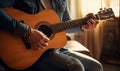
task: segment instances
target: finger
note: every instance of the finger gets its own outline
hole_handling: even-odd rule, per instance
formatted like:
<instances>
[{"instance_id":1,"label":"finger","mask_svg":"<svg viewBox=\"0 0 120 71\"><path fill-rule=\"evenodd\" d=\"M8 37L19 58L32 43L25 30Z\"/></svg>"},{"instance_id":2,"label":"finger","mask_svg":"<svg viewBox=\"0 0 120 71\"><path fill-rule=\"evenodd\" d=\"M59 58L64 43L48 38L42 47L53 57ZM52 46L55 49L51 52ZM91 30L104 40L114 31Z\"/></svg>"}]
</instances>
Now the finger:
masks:
<instances>
[{"instance_id":1,"label":"finger","mask_svg":"<svg viewBox=\"0 0 120 71\"><path fill-rule=\"evenodd\" d=\"M49 40L48 38L43 38L43 42L47 43Z\"/></svg>"},{"instance_id":2,"label":"finger","mask_svg":"<svg viewBox=\"0 0 120 71\"><path fill-rule=\"evenodd\" d=\"M38 45L37 49L40 49L38 50L43 49L44 46L40 45Z\"/></svg>"},{"instance_id":3,"label":"finger","mask_svg":"<svg viewBox=\"0 0 120 71\"><path fill-rule=\"evenodd\" d=\"M87 24L88 27L93 24L89 21L91 20L87 21L88 26Z\"/></svg>"},{"instance_id":4,"label":"finger","mask_svg":"<svg viewBox=\"0 0 120 71\"><path fill-rule=\"evenodd\" d=\"M32 48L34 49L38 49L42 48L42 45L38 45L39 41L35 41L31 43Z\"/></svg>"},{"instance_id":5,"label":"finger","mask_svg":"<svg viewBox=\"0 0 120 71\"><path fill-rule=\"evenodd\" d=\"M42 49L48 45L48 43L43 41L44 40L41 40L36 43L37 47L35 48L39 49Z\"/></svg>"},{"instance_id":6,"label":"finger","mask_svg":"<svg viewBox=\"0 0 120 71\"><path fill-rule=\"evenodd\" d=\"M34 49L38 48L38 44L37 46L35 42L31 44L32 48Z\"/></svg>"},{"instance_id":7,"label":"finger","mask_svg":"<svg viewBox=\"0 0 120 71\"><path fill-rule=\"evenodd\" d=\"M89 28L89 26L87 25L83 25L82 28L83 29L85 30Z\"/></svg>"},{"instance_id":8,"label":"finger","mask_svg":"<svg viewBox=\"0 0 120 71\"><path fill-rule=\"evenodd\" d=\"M95 19L91 19L91 22L97 24L99 23L99 21Z\"/></svg>"},{"instance_id":9,"label":"finger","mask_svg":"<svg viewBox=\"0 0 120 71\"><path fill-rule=\"evenodd\" d=\"M43 47L43 46L39 44L39 45L35 43L36 44L32 44L34 45L33 48L36 49L42 49Z\"/></svg>"},{"instance_id":10,"label":"finger","mask_svg":"<svg viewBox=\"0 0 120 71\"><path fill-rule=\"evenodd\" d=\"M45 47L48 45L48 42L46 42L42 40L41 40L39 44L37 44L42 46Z\"/></svg>"},{"instance_id":11,"label":"finger","mask_svg":"<svg viewBox=\"0 0 120 71\"><path fill-rule=\"evenodd\" d=\"M41 40L45 40L43 41L48 42L50 39L46 36Z\"/></svg>"},{"instance_id":12,"label":"finger","mask_svg":"<svg viewBox=\"0 0 120 71\"><path fill-rule=\"evenodd\" d=\"M95 19L97 17L92 13L87 14L88 17Z\"/></svg>"},{"instance_id":13,"label":"finger","mask_svg":"<svg viewBox=\"0 0 120 71\"><path fill-rule=\"evenodd\" d=\"M98 21L91 19L88 21L89 25L95 25L99 22Z\"/></svg>"},{"instance_id":14,"label":"finger","mask_svg":"<svg viewBox=\"0 0 120 71\"><path fill-rule=\"evenodd\" d=\"M86 22L88 23L88 29L92 29L96 24L95 24L91 21ZM92 23L91 24L91 22L92 22Z\"/></svg>"}]
</instances>

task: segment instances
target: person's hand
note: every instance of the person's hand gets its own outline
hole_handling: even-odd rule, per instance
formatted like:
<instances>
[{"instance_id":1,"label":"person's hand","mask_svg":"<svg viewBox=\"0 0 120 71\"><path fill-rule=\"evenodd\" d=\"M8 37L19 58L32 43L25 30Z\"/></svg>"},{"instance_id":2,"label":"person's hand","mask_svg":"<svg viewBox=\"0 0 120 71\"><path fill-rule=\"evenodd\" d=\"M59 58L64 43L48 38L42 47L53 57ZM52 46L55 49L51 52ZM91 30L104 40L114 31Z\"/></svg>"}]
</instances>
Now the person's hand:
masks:
<instances>
[{"instance_id":1,"label":"person's hand","mask_svg":"<svg viewBox=\"0 0 120 71\"><path fill-rule=\"evenodd\" d=\"M86 16L91 18L86 22L88 23L82 26L82 30L86 31L90 31L95 28L98 23L99 23L97 19L96 21L96 18L94 14L92 13L90 13L86 15Z\"/></svg>"},{"instance_id":2,"label":"person's hand","mask_svg":"<svg viewBox=\"0 0 120 71\"><path fill-rule=\"evenodd\" d=\"M49 38L44 34L40 31L35 29L31 29L31 33L28 40L31 46L36 49L41 49L47 46L48 44Z\"/></svg>"}]
</instances>

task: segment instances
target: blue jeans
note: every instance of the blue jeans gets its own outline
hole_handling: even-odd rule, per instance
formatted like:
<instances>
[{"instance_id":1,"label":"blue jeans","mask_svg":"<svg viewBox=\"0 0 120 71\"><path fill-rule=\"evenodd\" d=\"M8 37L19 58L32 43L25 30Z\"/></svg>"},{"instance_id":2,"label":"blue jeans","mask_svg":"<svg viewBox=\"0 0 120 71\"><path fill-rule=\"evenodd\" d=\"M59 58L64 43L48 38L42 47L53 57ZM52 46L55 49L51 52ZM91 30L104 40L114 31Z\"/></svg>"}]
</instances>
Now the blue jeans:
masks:
<instances>
[{"instance_id":1,"label":"blue jeans","mask_svg":"<svg viewBox=\"0 0 120 71\"><path fill-rule=\"evenodd\" d=\"M78 59L82 64L85 70L86 71L103 71L103 68L101 63L93 58L84 54L80 53L70 50L64 49L60 49L59 52L64 54Z\"/></svg>"},{"instance_id":2,"label":"blue jeans","mask_svg":"<svg viewBox=\"0 0 120 71\"><path fill-rule=\"evenodd\" d=\"M48 50L39 58L37 62L30 67L24 70L19 70L22 71L103 71L102 69L102 65L97 61L94 59L90 57L79 53L75 53L66 49L61 49L56 51L52 50ZM3 64L5 66L6 70L11 71L17 71L15 70L14 70L8 67Z\"/></svg>"}]
</instances>

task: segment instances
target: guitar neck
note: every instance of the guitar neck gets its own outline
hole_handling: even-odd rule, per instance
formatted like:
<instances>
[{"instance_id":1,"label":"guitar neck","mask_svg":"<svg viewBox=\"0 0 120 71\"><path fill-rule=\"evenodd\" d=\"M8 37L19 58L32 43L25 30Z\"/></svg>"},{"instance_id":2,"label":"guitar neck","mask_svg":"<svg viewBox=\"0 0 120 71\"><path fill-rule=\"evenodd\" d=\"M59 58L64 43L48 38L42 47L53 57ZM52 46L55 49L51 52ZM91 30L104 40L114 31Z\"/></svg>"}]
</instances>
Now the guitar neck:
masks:
<instances>
[{"instance_id":1,"label":"guitar neck","mask_svg":"<svg viewBox=\"0 0 120 71\"><path fill-rule=\"evenodd\" d=\"M88 19L90 19L90 17L85 17L83 18L74 20L60 23L55 24L51 26L51 28L54 34L55 33L61 32L68 29L74 28L79 26L81 29L82 25L85 25L86 24ZM96 18L96 20L103 20L109 18L115 18L114 12L113 12L111 8L98 12L98 14L95 14Z\"/></svg>"},{"instance_id":2,"label":"guitar neck","mask_svg":"<svg viewBox=\"0 0 120 71\"><path fill-rule=\"evenodd\" d=\"M61 32L68 29L74 28L79 26L81 28L82 25L86 24L88 19L89 19L89 17L85 17L85 18L78 19L64 22L59 23L52 25L51 26L52 32L55 33ZM97 15L96 14L96 16L97 16ZM98 20L98 17L97 18Z\"/></svg>"}]
</instances>

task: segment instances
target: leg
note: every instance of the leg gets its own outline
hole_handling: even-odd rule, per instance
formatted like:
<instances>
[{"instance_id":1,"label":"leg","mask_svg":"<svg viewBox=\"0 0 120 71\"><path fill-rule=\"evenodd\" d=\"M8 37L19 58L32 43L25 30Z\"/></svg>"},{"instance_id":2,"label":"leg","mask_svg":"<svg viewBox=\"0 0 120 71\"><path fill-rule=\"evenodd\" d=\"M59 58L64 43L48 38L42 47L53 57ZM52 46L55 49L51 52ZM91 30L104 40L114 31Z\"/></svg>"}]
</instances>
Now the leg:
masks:
<instances>
[{"instance_id":1,"label":"leg","mask_svg":"<svg viewBox=\"0 0 120 71\"><path fill-rule=\"evenodd\" d=\"M103 67L102 67L101 63L89 56L85 55L84 54L73 51L65 49L64 49L59 52L62 52L64 54L74 57L80 60L84 66L85 70L90 71L103 71Z\"/></svg>"},{"instance_id":2,"label":"leg","mask_svg":"<svg viewBox=\"0 0 120 71\"><path fill-rule=\"evenodd\" d=\"M54 52L50 52L50 53L45 54L40 58L41 59L37 61L33 66L28 69L24 70L27 71L34 71L32 70L37 71L85 71L82 63L77 59L67 55L59 53Z\"/></svg>"}]
</instances>

